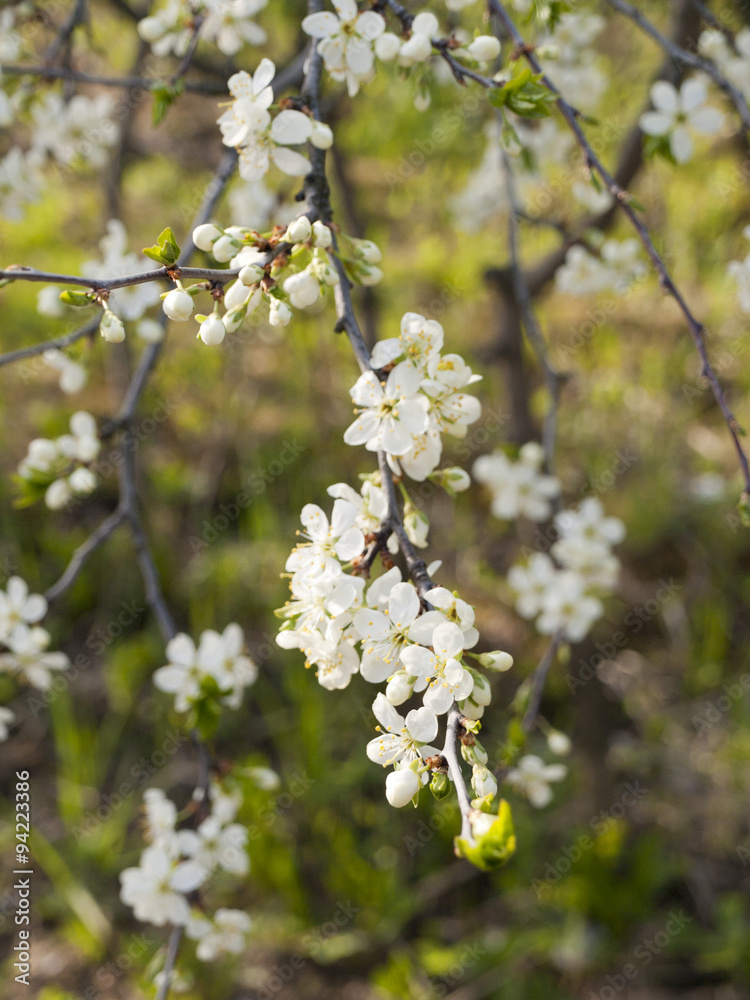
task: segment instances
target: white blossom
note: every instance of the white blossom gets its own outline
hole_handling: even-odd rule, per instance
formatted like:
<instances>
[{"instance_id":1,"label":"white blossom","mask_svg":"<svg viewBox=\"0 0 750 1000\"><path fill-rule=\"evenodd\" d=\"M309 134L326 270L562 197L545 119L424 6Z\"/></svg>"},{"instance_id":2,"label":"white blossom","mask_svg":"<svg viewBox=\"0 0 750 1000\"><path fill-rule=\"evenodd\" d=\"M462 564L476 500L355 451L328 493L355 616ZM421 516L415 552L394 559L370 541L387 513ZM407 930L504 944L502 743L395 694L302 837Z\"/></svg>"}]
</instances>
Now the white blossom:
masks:
<instances>
[{"instance_id":1,"label":"white blossom","mask_svg":"<svg viewBox=\"0 0 750 1000\"><path fill-rule=\"evenodd\" d=\"M510 770L505 780L520 793L526 796L534 807L541 808L549 804L552 798L552 792L550 784L564 779L567 773L567 767L561 764L545 765L543 760L535 755L526 755L520 759L517 767Z\"/></svg>"},{"instance_id":2,"label":"white blossom","mask_svg":"<svg viewBox=\"0 0 750 1000\"><path fill-rule=\"evenodd\" d=\"M552 510L551 501L560 494L560 484L556 478L542 473L541 469L544 458L543 450L534 442L529 442L520 449L518 462L511 462L505 454L501 452L479 457L474 464L472 472L477 481L489 487L492 492L491 511L497 518L509 520L524 516L534 521L545 521L550 515Z\"/></svg>"},{"instance_id":3,"label":"white blossom","mask_svg":"<svg viewBox=\"0 0 750 1000\"><path fill-rule=\"evenodd\" d=\"M660 80L653 84L650 93L654 110L644 113L639 120L640 129L650 136L668 136L671 151L677 163L684 163L691 159L693 151L692 133L713 134L722 126L723 114L714 108L705 106L708 95L705 81L693 76L682 84L679 91L668 81Z\"/></svg>"},{"instance_id":4,"label":"white blossom","mask_svg":"<svg viewBox=\"0 0 750 1000\"><path fill-rule=\"evenodd\" d=\"M346 81L350 98L358 93L360 85L369 81L373 74L374 59L372 47L373 43L385 30L385 21L381 15L372 11L366 11L360 14L355 0L332 0L336 14L327 11L310 14L302 22L303 30L318 41L317 50L321 56L328 71L335 80Z\"/></svg>"}]
</instances>

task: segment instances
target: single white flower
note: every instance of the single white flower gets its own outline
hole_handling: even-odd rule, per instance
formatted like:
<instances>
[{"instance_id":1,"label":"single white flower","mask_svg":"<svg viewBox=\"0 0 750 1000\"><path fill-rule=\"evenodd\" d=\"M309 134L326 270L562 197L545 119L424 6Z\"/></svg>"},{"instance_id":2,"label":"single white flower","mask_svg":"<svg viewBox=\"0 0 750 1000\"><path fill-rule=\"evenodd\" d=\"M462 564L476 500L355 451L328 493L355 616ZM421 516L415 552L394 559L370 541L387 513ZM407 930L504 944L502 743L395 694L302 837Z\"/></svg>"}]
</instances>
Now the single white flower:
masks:
<instances>
[{"instance_id":1,"label":"single white flower","mask_svg":"<svg viewBox=\"0 0 750 1000\"><path fill-rule=\"evenodd\" d=\"M4 641L17 625L35 625L46 615L48 606L46 600L41 594L29 594L28 584L19 576L13 576L8 579L5 591L0 590L0 641Z\"/></svg>"},{"instance_id":2,"label":"single white flower","mask_svg":"<svg viewBox=\"0 0 750 1000\"><path fill-rule=\"evenodd\" d=\"M38 626L31 627L19 623L3 641L10 651L0 654L0 670L19 675L34 688L44 691L48 689L52 681L52 672L66 669L71 664L68 658L63 652L46 652L50 639L49 632Z\"/></svg>"},{"instance_id":3,"label":"single white flower","mask_svg":"<svg viewBox=\"0 0 750 1000\"><path fill-rule=\"evenodd\" d=\"M303 534L309 541L298 545L288 558L285 567L288 571L314 577L322 574L337 578L342 573L341 562L347 563L364 550L364 535L356 525L358 514L357 508L344 500L335 500L330 523L322 509L315 504L306 504L301 513L301 521L305 530Z\"/></svg>"},{"instance_id":4,"label":"single white flower","mask_svg":"<svg viewBox=\"0 0 750 1000\"><path fill-rule=\"evenodd\" d=\"M522 794L526 796L534 807L542 808L550 803L552 797L551 783L563 780L567 773L567 767L561 764L545 765L543 760L535 755L525 755L519 762L517 768L511 769L506 778L509 784Z\"/></svg>"},{"instance_id":5,"label":"single white flower","mask_svg":"<svg viewBox=\"0 0 750 1000\"><path fill-rule=\"evenodd\" d=\"M420 599L415 587L410 583L403 582L393 586L388 596L387 609L383 612L368 608L355 612L354 625L362 640L362 652L361 675L370 683L380 683L400 668L399 657L408 642L430 642L435 626L444 621L442 614L432 611L420 616Z\"/></svg>"},{"instance_id":6,"label":"single white flower","mask_svg":"<svg viewBox=\"0 0 750 1000\"><path fill-rule=\"evenodd\" d=\"M704 134L713 134L722 126L723 114L714 108L705 106L708 95L706 84L702 79L692 77L682 84L679 91L668 81L659 80L652 87L650 93L654 110L644 113L638 120L642 131L651 136L668 136L672 154L678 163L688 162L693 152L692 130Z\"/></svg>"},{"instance_id":7,"label":"single white flower","mask_svg":"<svg viewBox=\"0 0 750 1000\"><path fill-rule=\"evenodd\" d=\"M446 713L455 701L461 701L470 695L474 684L473 677L460 660L464 646L462 629L454 623L444 621L434 629L431 642L433 651L417 645L409 645L401 651L400 658L406 670L415 677L429 682L423 699L424 705L437 715Z\"/></svg>"},{"instance_id":8,"label":"single white flower","mask_svg":"<svg viewBox=\"0 0 750 1000\"><path fill-rule=\"evenodd\" d=\"M192 861L177 862L163 847L154 845L142 851L139 866L125 869L120 875L121 887L120 896L123 902L133 908L136 919L159 926L169 923L175 925L185 925L190 918L190 909L184 894L197 888L205 879L205 872Z\"/></svg>"},{"instance_id":9,"label":"single white flower","mask_svg":"<svg viewBox=\"0 0 750 1000\"><path fill-rule=\"evenodd\" d=\"M438 729L438 718L430 709L424 707L410 711L405 720L383 694L379 692L373 704L373 711L379 723L380 736L370 741L367 746L367 756L374 762L386 766L396 763L406 763L432 755L436 751L428 745L435 739Z\"/></svg>"},{"instance_id":10,"label":"single white flower","mask_svg":"<svg viewBox=\"0 0 750 1000\"><path fill-rule=\"evenodd\" d=\"M308 15L302 22L302 28L308 35L319 40L317 49L332 77L337 80L346 81L349 94L352 98L358 93L360 85L372 77L374 61L372 44L385 30L385 21L381 15L372 11L366 11L360 14L355 0L332 0L337 13L319 12Z\"/></svg>"},{"instance_id":11,"label":"single white flower","mask_svg":"<svg viewBox=\"0 0 750 1000\"><path fill-rule=\"evenodd\" d=\"M381 383L373 372L362 373L350 393L353 402L362 408L357 418L344 433L344 441L352 446L364 444L369 451L383 450L395 456L403 455L413 447L415 436L422 434L427 426L426 400L418 394L420 386L420 377L417 371L406 362L402 362L390 372L385 382Z\"/></svg>"}]
</instances>

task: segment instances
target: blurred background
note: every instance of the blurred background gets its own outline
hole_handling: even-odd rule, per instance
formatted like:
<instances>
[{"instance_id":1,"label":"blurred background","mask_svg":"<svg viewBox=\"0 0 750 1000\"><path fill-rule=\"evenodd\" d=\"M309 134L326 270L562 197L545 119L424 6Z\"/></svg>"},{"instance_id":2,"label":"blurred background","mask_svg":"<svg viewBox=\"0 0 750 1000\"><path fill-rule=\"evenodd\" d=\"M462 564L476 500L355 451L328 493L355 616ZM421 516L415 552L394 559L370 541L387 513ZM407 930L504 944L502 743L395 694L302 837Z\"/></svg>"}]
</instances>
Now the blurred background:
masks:
<instances>
[{"instance_id":1,"label":"blurred background","mask_svg":"<svg viewBox=\"0 0 750 1000\"><path fill-rule=\"evenodd\" d=\"M282 781L274 792L248 785L241 818L250 828L251 875L226 900L254 917L250 946L240 958L207 966L182 956L189 999L610 1000L622 998L732 1000L750 996L749 696L750 686L750 540L735 510L741 487L734 454L683 322L649 275L619 296L577 298L544 284L536 303L554 363L569 375L561 397L557 464L567 505L593 494L628 526L619 588L591 635L551 672L542 707L543 719L572 737L568 776L542 811L508 790L518 834L518 853L500 873L481 873L451 853L460 820L451 799L396 812L383 796L384 773L363 752L374 731L371 687L358 678L343 692L324 692L297 652L276 647L274 611L288 596L281 572L306 502L328 506L327 486L372 471L364 452L343 445L356 367L347 341L333 333L332 305L281 330L249 323L214 350L195 343L192 324L174 325L135 420L143 515L177 627L192 634L238 621L261 671L241 710L224 717L215 741L220 759L274 767ZM178 718L149 678L165 659L126 532L98 551L50 617L53 640L76 664L67 683L43 698L0 677L0 702L14 709L20 723L0 754L0 780L7 795L17 768L32 773L35 863L34 986L13 983L10 882L0 898L0 948L7 996L60 1000L152 996L148 969L166 934L136 923L120 901L118 875L142 850L139 816L143 789L155 783L182 804L191 796L196 770ZM396 336L402 313L415 310L444 324L447 350L459 351L479 373L483 416L447 456L467 469L479 455L538 436L548 400L535 358L515 335L502 276L508 264L507 214L487 196L473 215L455 206L484 153L490 110L475 93L436 79L428 113L414 110L415 85L382 68L354 103L328 85L329 115L336 133L332 177L335 214L345 232L374 239L383 250L383 284L356 294L367 336ZM42 198L19 221L2 223L1 261L75 273L92 258L111 218L123 220L131 251L150 245L166 224L182 240L221 155L217 95L186 94L153 126L150 97L127 101L118 93L123 139L106 171L52 171ZM710 333L711 347L741 424L748 422L750 338L725 266L745 253L747 148L729 129L679 170L662 160L639 162L632 184L660 247ZM95 495L69 513L14 507L13 474L33 437L61 435L76 408L106 418L116 411L142 346L132 334L121 346L82 341L69 353L89 370L88 386L72 400L60 393L55 372L33 360L0 369L0 404L5 432L0 486L2 576L18 572L38 591L57 579L74 549L117 504L117 477L106 474ZM504 576L522 547L540 548L537 525L506 526L491 517L479 487L453 499L427 485L415 491L431 522L429 558L443 560L436 578L475 606L484 648L510 650L516 666L493 680L493 703L483 718L483 743L497 761L514 693L538 662L546 644L516 613ZM594 48L608 82L591 136L607 163L617 163L622 140L642 110L662 56L627 23L610 17ZM159 64L139 45L124 3L91 5L90 36L77 61L79 68L117 75ZM37 285L2 290L2 350L25 346L75 328L81 315L53 320L36 312ZM219 222L263 226L289 218L296 182L276 175L268 207L236 179L216 212ZM528 187L530 205L566 225L580 216L569 186L584 175L570 150ZM262 20L272 39L266 50L281 67L301 48L299 2L275 0ZM558 230L522 224L523 259L530 269L562 245ZM226 81L230 63L215 50L199 51L194 79ZM11 805L4 798L0 852L11 868ZM641 5L667 31L677 4ZM741 28L745 5L725 3L721 16ZM254 69L258 53L244 49L232 65ZM537 732L527 749L550 758L545 739ZM614 219L611 233L629 237L624 220ZM240 510L234 500L245 489L253 501Z\"/></svg>"}]
</instances>

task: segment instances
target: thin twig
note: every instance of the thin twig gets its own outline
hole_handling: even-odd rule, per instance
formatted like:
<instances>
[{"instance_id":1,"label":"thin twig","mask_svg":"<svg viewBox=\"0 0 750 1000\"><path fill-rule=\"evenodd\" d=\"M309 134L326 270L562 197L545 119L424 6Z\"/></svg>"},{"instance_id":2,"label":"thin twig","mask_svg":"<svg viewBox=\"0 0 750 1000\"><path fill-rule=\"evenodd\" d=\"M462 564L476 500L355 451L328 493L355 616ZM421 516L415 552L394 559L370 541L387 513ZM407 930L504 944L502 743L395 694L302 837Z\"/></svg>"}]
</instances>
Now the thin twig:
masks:
<instances>
[{"instance_id":1,"label":"thin twig","mask_svg":"<svg viewBox=\"0 0 750 1000\"><path fill-rule=\"evenodd\" d=\"M0 366L42 354L48 350L56 349L61 350L88 336L92 336L98 329L101 318L100 312L81 327L70 333L26 348L22 348L0 355Z\"/></svg>"},{"instance_id":2,"label":"thin twig","mask_svg":"<svg viewBox=\"0 0 750 1000\"><path fill-rule=\"evenodd\" d=\"M528 706L522 722L522 730L527 733L531 732L535 724L539 711L544 690L549 672L554 662L558 650L564 637L561 629L552 638L541 660L534 673L532 690Z\"/></svg>"},{"instance_id":3,"label":"thin twig","mask_svg":"<svg viewBox=\"0 0 750 1000\"><path fill-rule=\"evenodd\" d=\"M103 544L126 519L126 515L124 510L119 504L115 511L106 518L99 526L75 551L66 569L58 581L45 592L45 596L48 602L52 602L72 586L90 555Z\"/></svg>"}]
</instances>

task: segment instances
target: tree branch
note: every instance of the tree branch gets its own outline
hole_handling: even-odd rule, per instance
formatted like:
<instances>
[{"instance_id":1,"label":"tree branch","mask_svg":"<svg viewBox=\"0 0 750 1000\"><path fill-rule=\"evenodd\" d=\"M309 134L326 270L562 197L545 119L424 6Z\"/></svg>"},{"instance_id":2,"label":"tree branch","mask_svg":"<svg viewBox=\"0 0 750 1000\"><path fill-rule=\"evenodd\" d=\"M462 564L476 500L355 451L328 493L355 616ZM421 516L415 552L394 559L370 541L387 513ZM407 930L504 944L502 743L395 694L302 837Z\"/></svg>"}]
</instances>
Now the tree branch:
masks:
<instances>
[{"instance_id":1,"label":"tree branch","mask_svg":"<svg viewBox=\"0 0 750 1000\"><path fill-rule=\"evenodd\" d=\"M597 173L633 227L657 274L662 291L674 299L685 320L701 361L701 374L710 384L714 397L720 408L730 433L743 475L745 493L750 495L750 466L740 441L742 430L728 404L723 389L709 358L705 341L705 328L694 316L684 297L675 284L664 261L658 252L647 229L631 204L631 196L621 187L604 166L589 143L577 119L576 112L544 72L531 47L527 45L499 0L488 0L489 10L497 16L516 47L517 53L527 61L535 73L541 74L541 81L555 95L557 106L582 151L586 168Z\"/></svg>"}]
</instances>

